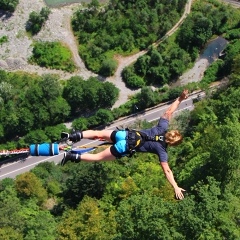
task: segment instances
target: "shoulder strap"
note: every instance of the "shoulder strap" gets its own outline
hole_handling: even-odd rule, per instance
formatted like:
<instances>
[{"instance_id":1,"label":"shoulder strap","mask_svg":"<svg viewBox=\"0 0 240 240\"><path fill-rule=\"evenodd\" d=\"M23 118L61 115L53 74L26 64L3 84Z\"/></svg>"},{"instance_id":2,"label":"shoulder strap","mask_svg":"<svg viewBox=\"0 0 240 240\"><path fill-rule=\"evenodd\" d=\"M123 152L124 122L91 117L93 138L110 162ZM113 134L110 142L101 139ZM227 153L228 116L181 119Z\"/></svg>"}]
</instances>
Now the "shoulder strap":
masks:
<instances>
[{"instance_id":1,"label":"shoulder strap","mask_svg":"<svg viewBox=\"0 0 240 240\"><path fill-rule=\"evenodd\" d=\"M165 135L161 135L149 136L146 134L142 132L140 132L145 141L154 141L159 142L165 149L167 146L167 144L165 140Z\"/></svg>"}]
</instances>

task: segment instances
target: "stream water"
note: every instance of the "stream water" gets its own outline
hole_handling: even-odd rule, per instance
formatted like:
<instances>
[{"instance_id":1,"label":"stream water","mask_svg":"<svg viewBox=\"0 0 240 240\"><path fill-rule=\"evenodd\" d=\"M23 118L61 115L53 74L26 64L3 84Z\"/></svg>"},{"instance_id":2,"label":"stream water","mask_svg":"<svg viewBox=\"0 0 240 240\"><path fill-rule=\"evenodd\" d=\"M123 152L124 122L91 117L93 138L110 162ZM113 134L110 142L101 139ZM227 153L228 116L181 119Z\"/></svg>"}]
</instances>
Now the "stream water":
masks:
<instances>
[{"instance_id":1,"label":"stream water","mask_svg":"<svg viewBox=\"0 0 240 240\"><path fill-rule=\"evenodd\" d=\"M199 57L196 61L192 69L189 70L182 75L177 82L174 83L173 86L185 85L190 82L194 82L201 81L204 75L204 73L209 66L212 62L219 58L219 56L221 53L225 48L227 44L227 40L221 37L217 37L217 38L208 43L206 47L202 52Z\"/></svg>"},{"instance_id":2,"label":"stream water","mask_svg":"<svg viewBox=\"0 0 240 240\"><path fill-rule=\"evenodd\" d=\"M202 59L207 59L210 65L215 59L219 58L220 53L224 50L227 44L227 40L222 37L218 37L209 43L203 52L200 56L199 58Z\"/></svg>"}]
</instances>

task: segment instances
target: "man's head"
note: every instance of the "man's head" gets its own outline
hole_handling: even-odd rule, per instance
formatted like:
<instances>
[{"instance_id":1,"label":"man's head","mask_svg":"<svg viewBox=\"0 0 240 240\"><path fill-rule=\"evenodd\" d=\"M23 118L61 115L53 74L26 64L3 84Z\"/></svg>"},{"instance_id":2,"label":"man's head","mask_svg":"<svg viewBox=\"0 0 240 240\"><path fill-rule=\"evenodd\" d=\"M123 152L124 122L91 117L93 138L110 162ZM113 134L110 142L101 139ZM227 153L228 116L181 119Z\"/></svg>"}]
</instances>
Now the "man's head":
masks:
<instances>
[{"instance_id":1,"label":"man's head","mask_svg":"<svg viewBox=\"0 0 240 240\"><path fill-rule=\"evenodd\" d=\"M170 146L176 146L180 144L182 142L183 138L179 131L177 130L170 130L172 131L168 131L165 135L165 139L166 143Z\"/></svg>"}]
</instances>

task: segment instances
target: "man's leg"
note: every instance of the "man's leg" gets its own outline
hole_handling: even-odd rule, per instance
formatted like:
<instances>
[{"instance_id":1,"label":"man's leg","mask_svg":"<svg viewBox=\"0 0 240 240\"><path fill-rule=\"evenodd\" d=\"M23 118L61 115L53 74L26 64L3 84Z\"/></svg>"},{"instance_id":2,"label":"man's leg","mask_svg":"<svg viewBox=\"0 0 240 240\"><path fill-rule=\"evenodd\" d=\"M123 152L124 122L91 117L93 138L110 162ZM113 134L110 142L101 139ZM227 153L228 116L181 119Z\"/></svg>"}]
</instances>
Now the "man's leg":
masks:
<instances>
[{"instance_id":1,"label":"man's leg","mask_svg":"<svg viewBox=\"0 0 240 240\"><path fill-rule=\"evenodd\" d=\"M110 147L101 152L96 154L92 154L86 153L82 155L78 154L76 154L69 152L64 154L64 158L62 159L61 164L62 166L66 164L66 162L70 161L73 162L78 163L81 161L89 162L93 162L108 161L116 159L116 157L111 153L110 148Z\"/></svg>"},{"instance_id":2,"label":"man's leg","mask_svg":"<svg viewBox=\"0 0 240 240\"><path fill-rule=\"evenodd\" d=\"M92 130L82 131L82 138L86 138L89 139L99 137L99 138L103 138L108 141L113 143L114 141L115 145L110 147L99 153L95 154L91 154L87 153L82 155L69 152L64 154L64 157L61 162L62 167L66 162L70 161L78 163L82 160L88 162L107 161L116 159L116 157L121 157L126 151L126 131L116 131L108 130L98 131Z\"/></svg>"},{"instance_id":3,"label":"man's leg","mask_svg":"<svg viewBox=\"0 0 240 240\"><path fill-rule=\"evenodd\" d=\"M82 138L89 139L102 138L106 140L107 141L111 142L111 138L110 138L113 131L114 130L94 130L78 131L78 130L70 134L63 132L61 135L62 138L68 139L73 142L77 142L81 140Z\"/></svg>"},{"instance_id":4,"label":"man's leg","mask_svg":"<svg viewBox=\"0 0 240 240\"><path fill-rule=\"evenodd\" d=\"M85 130L87 131L82 131L82 138L87 139L102 138L109 142L112 142L111 137L111 133L112 135L113 130Z\"/></svg>"}]
</instances>

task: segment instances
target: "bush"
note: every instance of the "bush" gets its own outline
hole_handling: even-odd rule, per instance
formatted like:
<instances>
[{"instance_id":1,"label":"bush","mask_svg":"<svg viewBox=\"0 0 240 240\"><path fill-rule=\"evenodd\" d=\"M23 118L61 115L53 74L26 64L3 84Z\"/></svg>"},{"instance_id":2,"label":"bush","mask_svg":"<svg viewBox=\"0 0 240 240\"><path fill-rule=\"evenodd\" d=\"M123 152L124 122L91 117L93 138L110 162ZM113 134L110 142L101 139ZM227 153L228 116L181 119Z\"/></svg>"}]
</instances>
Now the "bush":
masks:
<instances>
[{"instance_id":1,"label":"bush","mask_svg":"<svg viewBox=\"0 0 240 240\"><path fill-rule=\"evenodd\" d=\"M136 75L134 75L132 76L127 79L126 78L126 83L128 87L133 88L140 88L146 85L145 84L145 83L143 78Z\"/></svg>"},{"instance_id":2,"label":"bush","mask_svg":"<svg viewBox=\"0 0 240 240\"><path fill-rule=\"evenodd\" d=\"M38 33L41 29L44 24L48 18L48 17L51 12L49 8L47 7L41 9L40 13L34 12L36 11L31 12L29 16L29 20L27 21L26 30L34 35Z\"/></svg>"},{"instance_id":3,"label":"bush","mask_svg":"<svg viewBox=\"0 0 240 240\"><path fill-rule=\"evenodd\" d=\"M112 59L105 59L107 60L103 61L100 71L100 74L106 77L114 75L115 72L117 68L117 61Z\"/></svg>"},{"instance_id":4,"label":"bush","mask_svg":"<svg viewBox=\"0 0 240 240\"><path fill-rule=\"evenodd\" d=\"M18 6L19 0L0 0L0 9L7 11L14 12L16 8L17 4Z\"/></svg>"},{"instance_id":5,"label":"bush","mask_svg":"<svg viewBox=\"0 0 240 240\"><path fill-rule=\"evenodd\" d=\"M8 42L8 37L6 36L2 36L0 39L0 45L2 45L4 43Z\"/></svg>"},{"instance_id":6,"label":"bush","mask_svg":"<svg viewBox=\"0 0 240 240\"><path fill-rule=\"evenodd\" d=\"M60 42L36 42L33 49L33 54L31 58L30 57L30 61L37 64L42 67L46 67L48 68L61 70L69 72L73 72L75 70L75 66L72 60L72 55L69 49L61 44Z\"/></svg>"}]
</instances>

